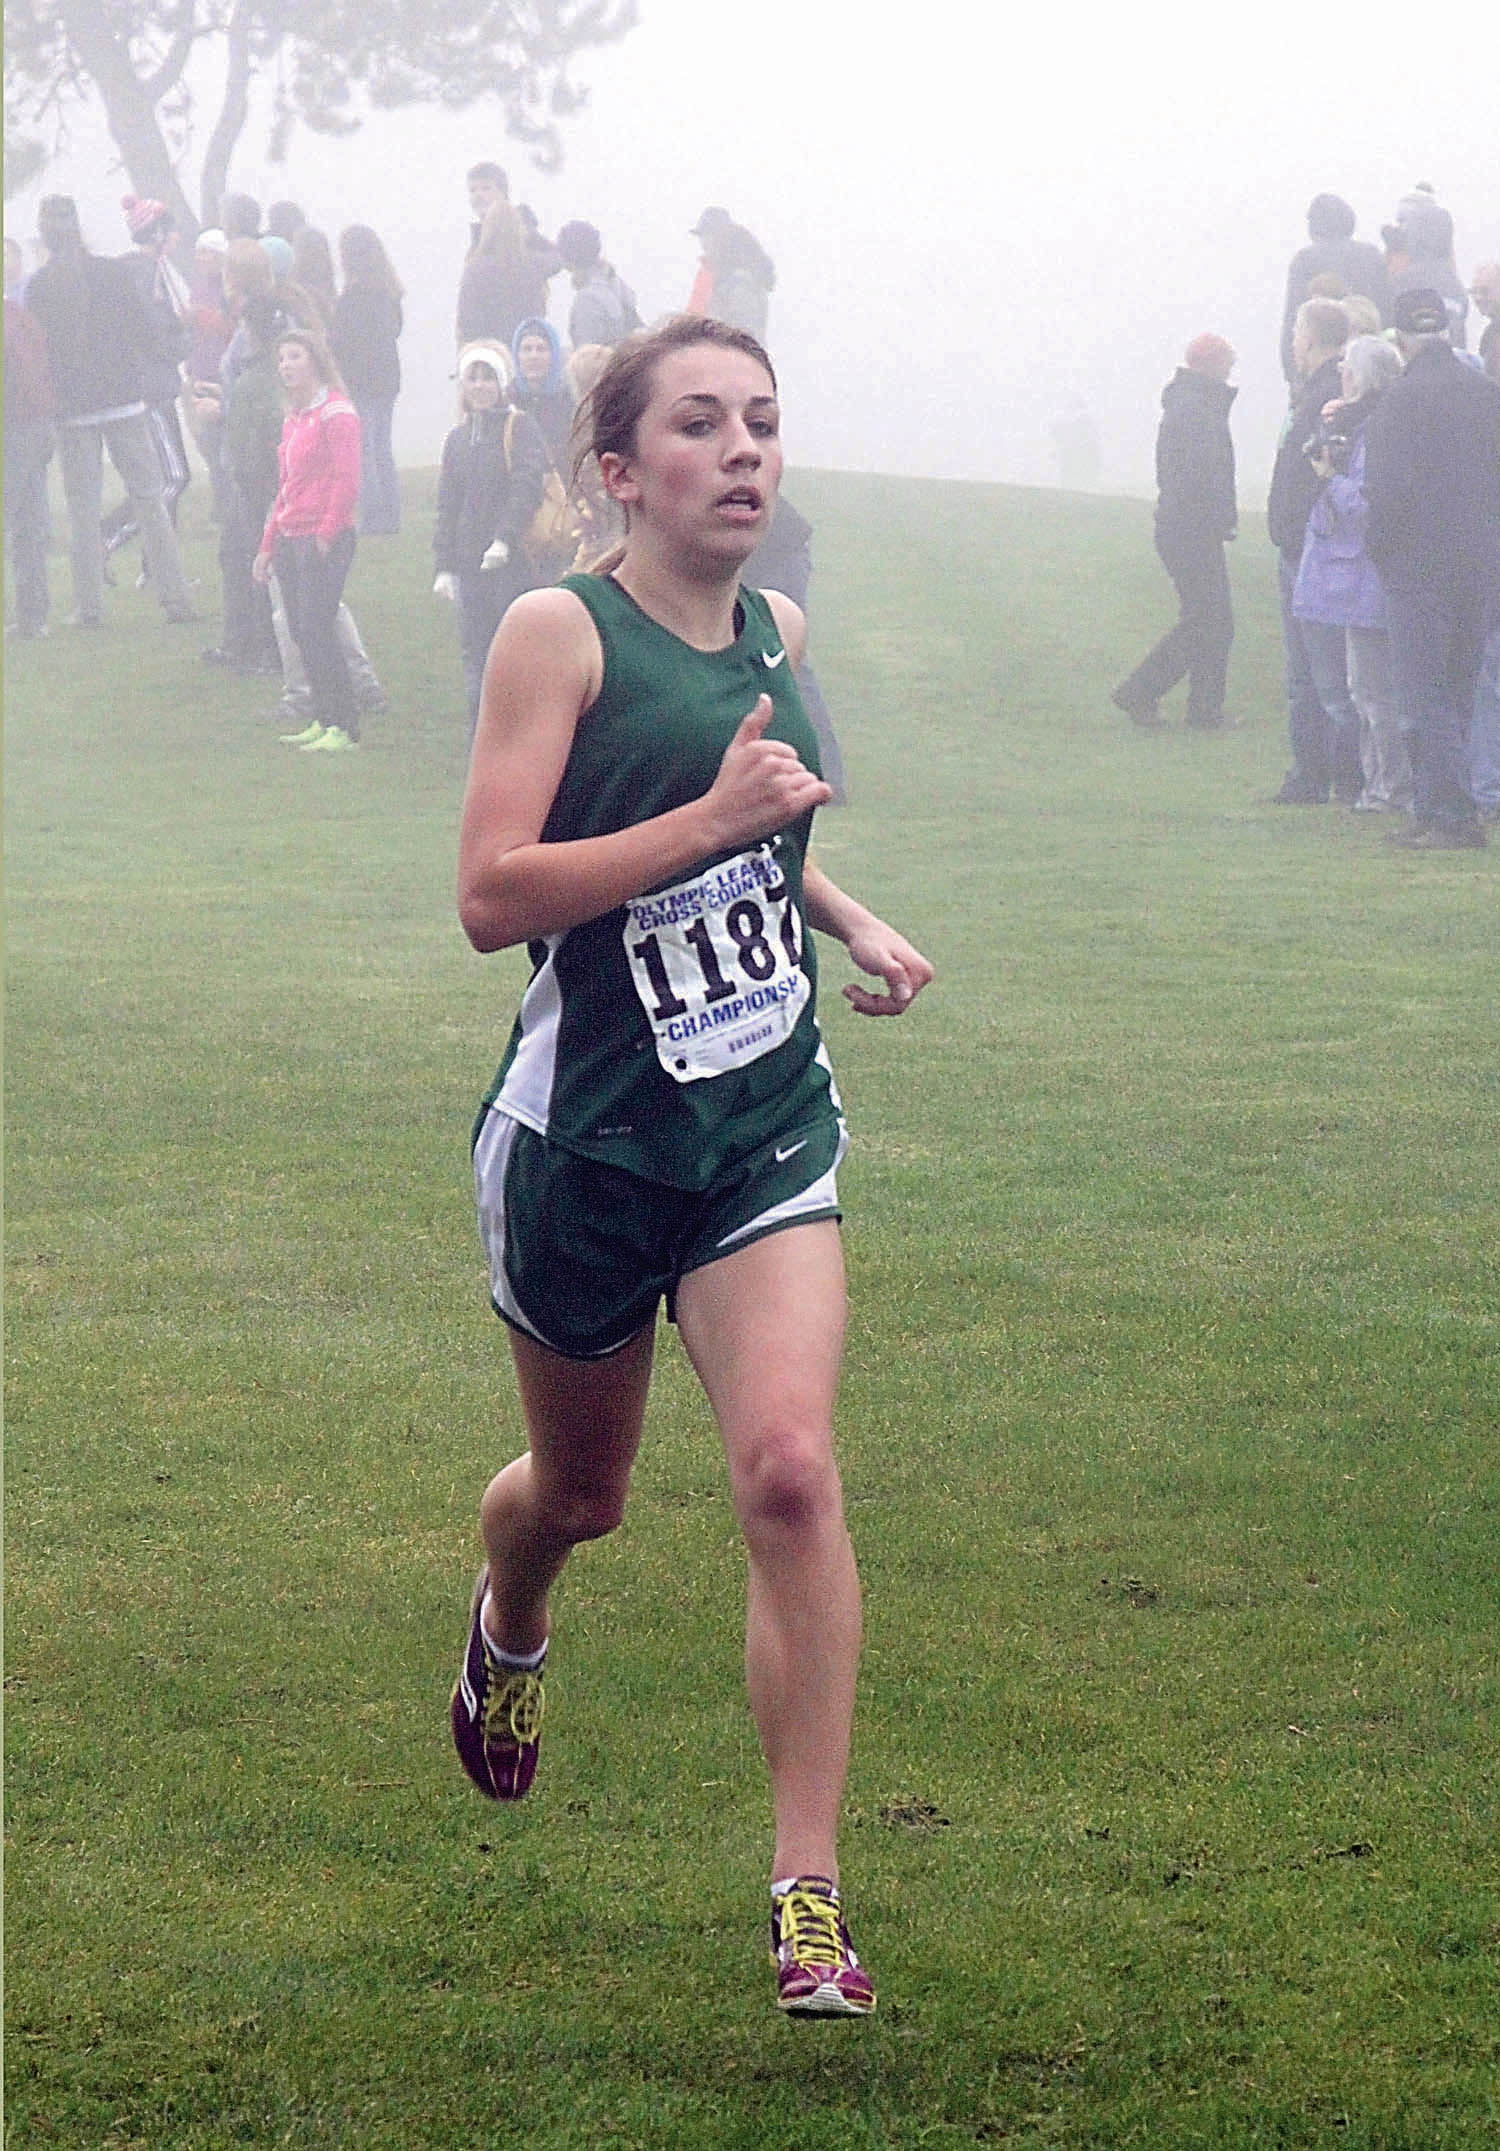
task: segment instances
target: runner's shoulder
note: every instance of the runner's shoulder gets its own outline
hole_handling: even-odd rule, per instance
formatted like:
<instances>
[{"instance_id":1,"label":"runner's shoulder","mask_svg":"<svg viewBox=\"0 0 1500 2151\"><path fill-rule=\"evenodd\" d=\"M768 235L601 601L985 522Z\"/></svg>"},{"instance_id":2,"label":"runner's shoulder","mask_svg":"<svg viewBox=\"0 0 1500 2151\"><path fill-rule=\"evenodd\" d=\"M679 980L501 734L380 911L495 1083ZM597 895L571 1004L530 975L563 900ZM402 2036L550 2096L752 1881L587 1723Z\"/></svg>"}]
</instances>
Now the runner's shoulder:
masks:
<instances>
[{"instance_id":1,"label":"runner's shoulder","mask_svg":"<svg viewBox=\"0 0 1500 2151\"><path fill-rule=\"evenodd\" d=\"M804 658L807 635L805 616L800 607L789 597L778 590L767 588L761 592L793 666L799 666Z\"/></svg>"},{"instance_id":2,"label":"runner's shoulder","mask_svg":"<svg viewBox=\"0 0 1500 2151\"><path fill-rule=\"evenodd\" d=\"M497 634L508 669L521 672L532 670L573 676L590 688L589 700L598 693L603 677L603 652L597 628L584 602L573 592L557 586L524 592L509 605Z\"/></svg>"}]
</instances>

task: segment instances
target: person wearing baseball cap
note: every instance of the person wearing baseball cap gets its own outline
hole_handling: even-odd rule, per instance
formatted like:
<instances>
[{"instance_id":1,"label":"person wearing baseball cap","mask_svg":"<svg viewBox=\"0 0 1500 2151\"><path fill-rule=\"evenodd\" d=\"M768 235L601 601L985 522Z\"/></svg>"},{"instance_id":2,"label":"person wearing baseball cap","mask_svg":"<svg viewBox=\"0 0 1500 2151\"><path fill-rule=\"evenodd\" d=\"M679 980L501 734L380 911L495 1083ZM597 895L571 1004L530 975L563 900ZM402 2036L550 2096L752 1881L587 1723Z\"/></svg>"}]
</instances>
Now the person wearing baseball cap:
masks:
<instances>
[{"instance_id":1,"label":"person wearing baseball cap","mask_svg":"<svg viewBox=\"0 0 1500 2151\"><path fill-rule=\"evenodd\" d=\"M775 286L775 269L770 257L747 228L735 222L723 207L705 207L691 231L700 241L702 255L685 310L689 314L711 316L748 332L763 344L766 338L769 295Z\"/></svg>"},{"instance_id":2,"label":"person wearing baseball cap","mask_svg":"<svg viewBox=\"0 0 1500 2151\"><path fill-rule=\"evenodd\" d=\"M592 344L611 347L642 325L635 295L604 256L601 234L592 224L577 219L563 225L556 235L556 248L576 290L569 316L569 341L575 350Z\"/></svg>"},{"instance_id":3,"label":"person wearing baseball cap","mask_svg":"<svg viewBox=\"0 0 1500 2151\"><path fill-rule=\"evenodd\" d=\"M1385 392L1366 430L1367 551L1385 588L1392 674L1408 737L1414 784L1413 822L1388 840L1413 851L1477 850L1486 844L1470 781L1466 744L1486 645L1500 626L1500 389L1451 348L1449 309L1440 288L1416 286L1398 293L1393 306L1396 340L1405 363L1405 373Z\"/></svg>"}]
</instances>

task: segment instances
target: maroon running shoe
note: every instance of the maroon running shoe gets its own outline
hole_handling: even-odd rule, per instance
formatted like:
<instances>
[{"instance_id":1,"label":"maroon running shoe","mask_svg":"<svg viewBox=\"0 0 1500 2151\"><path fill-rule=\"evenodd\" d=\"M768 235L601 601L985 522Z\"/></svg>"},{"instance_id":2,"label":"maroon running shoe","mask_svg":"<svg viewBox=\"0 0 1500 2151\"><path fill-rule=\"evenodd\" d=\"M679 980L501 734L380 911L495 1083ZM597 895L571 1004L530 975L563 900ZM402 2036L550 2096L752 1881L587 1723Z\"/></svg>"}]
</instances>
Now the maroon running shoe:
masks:
<instances>
[{"instance_id":1,"label":"maroon running shoe","mask_svg":"<svg viewBox=\"0 0 1500 2151\"><path fill-rule=\"evenodd\" d=\"M783 2013L799 2016L870 2015L877 2007L874 1986L854 1953L836 1887L825 1877L810 1875L797 1878L785 1892L774 1896L771 1919L771 1953L778 1977L778 2006Z\"/></svg>"},{"instance_id":2,"label":"maroon running shoe","mask_svg":"<svg viewBox=\"0 0 1500 2151\"><path fill-rule=\"evenodd\" d=\"M464 1662L450 1700L453 1738L463 1768L480 1791L494 1800L517 1800L527 1794L535 1774L544 1706L542 1671L507 1670L491 1662L481 1630L481 1611L486 1592L487 1572L481 1571L473 1594L470 1628Z\"/></svg>"}]
</instances>

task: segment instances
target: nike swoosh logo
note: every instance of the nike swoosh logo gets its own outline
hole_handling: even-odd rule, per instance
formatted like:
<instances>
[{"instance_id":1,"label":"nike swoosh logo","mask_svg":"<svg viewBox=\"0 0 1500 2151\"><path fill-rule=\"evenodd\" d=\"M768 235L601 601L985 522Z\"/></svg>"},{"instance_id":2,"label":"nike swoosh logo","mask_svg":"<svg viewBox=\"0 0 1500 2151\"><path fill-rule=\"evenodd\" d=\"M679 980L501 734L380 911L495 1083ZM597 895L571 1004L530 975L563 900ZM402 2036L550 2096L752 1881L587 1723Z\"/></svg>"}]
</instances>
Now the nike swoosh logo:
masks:
<instances>
[{"instance_id":1,"label":"nike swoosh logo","mask_svg":"<svg viewBox=\"0 0 1500 2151\"><path fill-rule=\"evenodd\" d=\"M762 651L763 661L767 669L776 669L784 660L787 654L784 648L773 654Z\"/></svg>"},{"instance_id":2,"label":"nike swoosh logo","mask_svg":"<svg viewBox=\"0 0 1500 2151\"><path fill-rule=\"evenodd\" d=\"M776 1162L785 1162L807 1146L807 1138L784 1148L777 1146L774 1153Z\"/></svg>"}]
</instances>

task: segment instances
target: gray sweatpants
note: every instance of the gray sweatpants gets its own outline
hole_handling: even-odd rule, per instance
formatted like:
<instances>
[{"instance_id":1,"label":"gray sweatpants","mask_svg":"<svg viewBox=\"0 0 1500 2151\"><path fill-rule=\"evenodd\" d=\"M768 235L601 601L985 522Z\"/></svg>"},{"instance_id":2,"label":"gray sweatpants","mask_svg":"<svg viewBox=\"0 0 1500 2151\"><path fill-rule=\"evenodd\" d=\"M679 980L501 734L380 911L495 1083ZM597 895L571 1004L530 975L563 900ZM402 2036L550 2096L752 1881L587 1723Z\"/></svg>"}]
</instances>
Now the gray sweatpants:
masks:
<instances>
[{"instance_id":1,"label":"gray sweatpants","mask_svg":"<svg viewBox=\"0 0 1500 2151\"><path fill-rule=\"evenodd\" d=\"M82 621L101 620L104 606L104 557L101 529L103 454L106 449L131 501L133 519L139 527L152 585L168 617L189 617L193 610L174 533L164 504L161 465L145 411L135 416L102 422L62 422L57 429L57 444L69 519L75 611Z\"/></svg>"}]
</instances>

